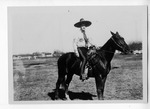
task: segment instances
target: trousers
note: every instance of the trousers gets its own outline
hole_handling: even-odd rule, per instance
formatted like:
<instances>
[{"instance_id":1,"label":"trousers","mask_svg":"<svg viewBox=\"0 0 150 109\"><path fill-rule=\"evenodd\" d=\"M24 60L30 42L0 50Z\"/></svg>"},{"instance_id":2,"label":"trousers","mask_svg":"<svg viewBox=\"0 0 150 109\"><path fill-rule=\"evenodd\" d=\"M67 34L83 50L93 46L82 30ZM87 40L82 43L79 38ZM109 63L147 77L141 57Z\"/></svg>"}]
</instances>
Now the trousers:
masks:
<instances>
[{"instance_id":1,"label":"trousers","mask_svg":"<svg viewBox=\"0 0 150 109\"><path fill-rule=\"evenodd\" d=\"M79 57L82 62L81 67L81 75L84 74L85 64L86 66L87 60L87 56L88 48L84 47L78 47L77 50L78 48Z\"/></svg>"}]
</instances>

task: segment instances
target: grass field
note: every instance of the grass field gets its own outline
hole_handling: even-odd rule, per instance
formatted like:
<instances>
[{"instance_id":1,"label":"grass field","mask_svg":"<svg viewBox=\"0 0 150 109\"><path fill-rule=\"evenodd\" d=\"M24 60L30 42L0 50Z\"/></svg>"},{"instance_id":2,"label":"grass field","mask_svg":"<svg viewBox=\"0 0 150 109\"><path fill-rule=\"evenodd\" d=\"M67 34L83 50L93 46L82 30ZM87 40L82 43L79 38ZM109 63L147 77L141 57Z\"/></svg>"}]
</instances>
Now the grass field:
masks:
<instances>
[{"instance_id":1,"label":"grass field","mask_svg":"<svg viewBox=\"0 0 150 109\"><path fill-rule=\"evenodd\" d=\"M57 79L57 59L59 58L47 58L47 59L25 60L13 60L13 71L14 93L14 100L17 101L31 101L45 100L43 101L49 100L53 100L54 98L54 92L55 86ZM143 98L143 89L142 76L143 78L142 71L142 55L115 55L111 63L112 63L112 69L108 75L105 86L104 95L104 99L107 100L142 100ZM70 99L75 100L97 100L97 98L95 82L94 78L90 78L82 83L81 79L80 81L78 76L74 75L73 79L70 84L69 89L69 93Z\"/></svg>"}]
</instances>

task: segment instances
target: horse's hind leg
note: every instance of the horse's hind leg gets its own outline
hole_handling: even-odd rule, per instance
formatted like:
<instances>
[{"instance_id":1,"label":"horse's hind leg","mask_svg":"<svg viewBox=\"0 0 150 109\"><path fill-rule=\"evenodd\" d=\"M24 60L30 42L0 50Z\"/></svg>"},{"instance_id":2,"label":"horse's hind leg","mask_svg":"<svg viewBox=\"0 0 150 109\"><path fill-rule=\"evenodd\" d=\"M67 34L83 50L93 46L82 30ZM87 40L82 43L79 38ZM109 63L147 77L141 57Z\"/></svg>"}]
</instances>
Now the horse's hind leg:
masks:
<instances>
[{"instance_id":1,"label":"horse's hind leg","mask_svg":"<svg viewBox=\"0 0 150 109\"><path fill-rule=\"evenodd\" d=\"M70 99L69 96L68 92L68 88L73 76L73 74L68 74L65 82L65 97L68 101Z\"/></svg>"},{"instance_id":2,"label":"horse's hind leg","mask_svg":"<svg viewBox=\"0 0 150 109\"><path fill-rule=\"evenodd\" d=\"M59 93L60 83L61 85L64 81L65 77L61 76L58 76L58 79L56 83L55 95L55 99L58 99L59 97Z\"/></svg>"}]
</instances>

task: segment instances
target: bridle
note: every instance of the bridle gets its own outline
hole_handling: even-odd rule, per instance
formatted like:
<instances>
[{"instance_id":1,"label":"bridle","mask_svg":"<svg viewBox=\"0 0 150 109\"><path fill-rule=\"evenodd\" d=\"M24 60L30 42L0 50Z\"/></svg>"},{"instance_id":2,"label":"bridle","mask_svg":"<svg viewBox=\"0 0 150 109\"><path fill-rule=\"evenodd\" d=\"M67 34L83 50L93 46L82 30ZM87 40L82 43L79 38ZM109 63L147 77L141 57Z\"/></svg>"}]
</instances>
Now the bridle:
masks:
<instances>
[{"instance_id":1,"label":"bridle","mask_svg":"<svg viewBox=\"0 0 150 109\"><path fill-rule=\"evenodd\" d=\"M125 47L120 46L114 39L112 36L111 38L116 45L120 48L124 50Z\"/></svg>"}]
</instances>

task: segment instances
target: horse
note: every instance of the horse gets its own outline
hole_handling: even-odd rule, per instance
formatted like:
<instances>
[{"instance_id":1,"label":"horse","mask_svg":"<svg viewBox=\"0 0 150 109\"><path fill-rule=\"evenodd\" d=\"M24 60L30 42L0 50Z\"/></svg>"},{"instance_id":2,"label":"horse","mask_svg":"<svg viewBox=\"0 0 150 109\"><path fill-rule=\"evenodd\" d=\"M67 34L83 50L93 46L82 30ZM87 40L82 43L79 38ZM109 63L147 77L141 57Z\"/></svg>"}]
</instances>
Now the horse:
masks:
<instances>
[{"instance_id":1,"label":"horse","mask_svg":"<svg viewBox=\"0 0 150 109\"><path fill-rule=\"evenodd\" d=\"M115 33L111 32L111 37L100 49L96 49L96 53L89 58L88 62L92 68L88 70L88 77L95 78L97 93L98 100L104 100L104 95L103 97L105 83L107 76L109 73L111 69L111 61L114 55L116 49L126 54L129 53L130 50L123 37L120 36L118 32ZM57 60L58 70L58 79L56 83L55 95L55 99L58 99L60 84L63 87L65 95L65 99L69 99L69 97L68 88L74 74L80 76L81 66L80 68L81 62L81 61L79 57L73 52L68 52L59 57L58 62Z\"/></svg>"}]
</instances>

